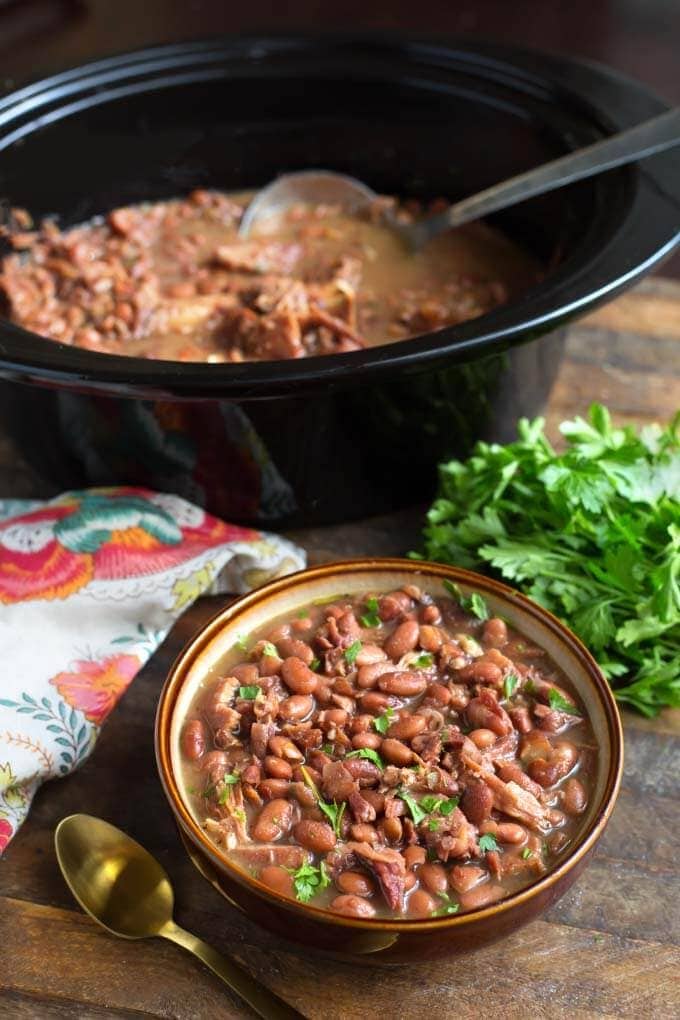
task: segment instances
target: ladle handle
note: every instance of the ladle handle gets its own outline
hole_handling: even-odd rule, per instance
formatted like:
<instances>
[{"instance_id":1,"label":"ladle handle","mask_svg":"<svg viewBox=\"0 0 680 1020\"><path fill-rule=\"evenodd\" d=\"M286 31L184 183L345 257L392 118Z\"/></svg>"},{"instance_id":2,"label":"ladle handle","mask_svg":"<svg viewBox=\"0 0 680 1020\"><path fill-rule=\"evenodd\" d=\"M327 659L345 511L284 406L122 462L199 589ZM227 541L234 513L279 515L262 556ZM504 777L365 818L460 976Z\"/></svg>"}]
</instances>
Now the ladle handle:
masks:
<instances>
[{"instance_id":1,"label":"ladle handle","mask_svg":"<svg viewBox=\"0 0 680 1020\"><path fill-rule=\"evenodd\" d=\"M252 1007L259 1016L267 1020L303 1020L303 1015L290 1006L249 975L245 970L219 953L208 944L171 921L158 934L183 947L199 959L233 991Z\"/></svg>"},{"instance_id":2,"label":"ladle handle","mask_svg":"<svg viewBox=\"0 0 680 1020\"><path fill-rule=\"evenodd\" d=\"M408 229L416 235L416 248L441 232L466 222L480 218L525 200L609 169L653 155L680 143L680 106L634 127L509 179L450 206L445 212L420 221Z\"/></svg>"}]
</instances>

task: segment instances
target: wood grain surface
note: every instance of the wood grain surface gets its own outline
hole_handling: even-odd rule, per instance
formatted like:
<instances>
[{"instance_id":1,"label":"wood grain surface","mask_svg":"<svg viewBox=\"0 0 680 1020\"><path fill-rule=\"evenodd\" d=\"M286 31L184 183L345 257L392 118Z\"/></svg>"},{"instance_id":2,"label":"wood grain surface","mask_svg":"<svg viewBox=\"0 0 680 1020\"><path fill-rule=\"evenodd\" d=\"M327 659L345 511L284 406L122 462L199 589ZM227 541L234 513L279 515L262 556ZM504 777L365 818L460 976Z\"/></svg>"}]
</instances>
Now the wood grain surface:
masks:
<instances>
[{"instance_id":1,"label":"wood grain surface","mask_svg":"<svg viewBox=\"0 0 680 1020\"><path fill-rule=\"evenodd\" d=\"M225 602L223 598L202 599L185 614L134 683L104 729L92 757L76 775L46 785L37 795L30 817L0 861L0 1016L31 1020L104 1017L235 1018L252 1016L198 963L168 942L121 942L103 932L77 908L58 871L53 851L53 831L60 818L77 810L100 815L127 830L161 860L176 886L176 920L234 958L309 1018L365 1019L367 1014L396 1018L433 1017L561 1020L592 1017L673 1018L680 1016L680 712L668 712L652 721L625 712L626 760L621 797L592 863L570 892L548 913L503 942L456 960L389 969L345 964L300 950L262 931L231 907L196 873L181 848L155 772L152 735L156 699L166 671L183 643ZM620 422L667 419L680 405L680 284L654 279L571 328L565 358L545 412L553 436L562 417L585 412L592 399L606 400ZM311 563L360 554L400 554L416 545L421 514L418 509L349 525L290 533L307 549ZM0 494L39 495L42 489L6 442L0 441Z\"/></svg>"}]
</instances>

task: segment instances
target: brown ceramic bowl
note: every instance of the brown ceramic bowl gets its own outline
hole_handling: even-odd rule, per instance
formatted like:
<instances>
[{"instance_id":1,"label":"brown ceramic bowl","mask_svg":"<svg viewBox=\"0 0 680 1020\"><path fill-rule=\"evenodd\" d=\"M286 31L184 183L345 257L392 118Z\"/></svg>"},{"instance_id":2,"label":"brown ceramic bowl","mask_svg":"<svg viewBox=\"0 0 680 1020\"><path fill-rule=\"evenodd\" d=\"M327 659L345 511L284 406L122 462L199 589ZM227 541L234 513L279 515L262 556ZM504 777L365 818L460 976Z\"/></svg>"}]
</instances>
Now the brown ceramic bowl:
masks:
<instances>
[{"instance_id":1,"label":"brown ceramic bowl","mask_svg":"<svg viewBox=\"0 0 680 1020\"><path fill-rule=\"evenodd\" d=\"M572 633L547 611L509 587L471 572L432 563L395 559L368 559L323 565L275 581L231 603L200 631L175 662L161 693L156 722L156 755L162 783L191 860L230 903L267 928L308 947L371 962L402 963L465 952L502 937L545 911L568 889L585 866L610 817L620 785L623 755L623 740L620 720L610 688L591 655ZM458 583L464 592L479 591L492 609L547 652L572 681L587 710L600 746L593 792L580 832L568 854L545 877L493 906L457 916L425 920L353 919L289 900L273 892L229 860L211 842L196 821L184 795L179 768L179 733L193 694L235 642L239 634L250 633L270 621L316 600L365 591L387 591L413 581L432 592L445 595L444 579Z\"/></svg>"}]
</instances>

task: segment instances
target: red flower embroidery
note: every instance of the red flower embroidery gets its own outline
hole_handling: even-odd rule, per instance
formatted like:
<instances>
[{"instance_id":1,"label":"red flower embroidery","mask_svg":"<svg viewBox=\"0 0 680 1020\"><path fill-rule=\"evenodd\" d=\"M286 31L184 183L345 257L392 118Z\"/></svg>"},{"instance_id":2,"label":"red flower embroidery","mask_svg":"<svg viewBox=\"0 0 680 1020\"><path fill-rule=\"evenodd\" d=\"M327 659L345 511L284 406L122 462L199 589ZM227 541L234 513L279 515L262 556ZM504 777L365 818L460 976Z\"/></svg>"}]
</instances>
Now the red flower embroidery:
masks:
<instances>
[{"instance_id":1,"label":"red flower embroidery","mask_svg":"<svg viewBox=\"0 0 680 1020\"><path fill-rule=\"evenodd\" d=\"M13 835L14 831L10 822L6 819L0 817L0 854L2 854Z\"/></svg>"},{"instance_id":2,"label":"red flower embroidery","mask_svg":"<svg viewBox=\"0 0 680 1020\"><path fill-rule=\"evenodd\" d=\"M126 654L118 654L107 657L100 661L88 660L76 661L73 672L63 672L50 679L50 683L54 685L66 702L74 708L81 710L89 721L101 725L129 685L141 666L141 662L136 655Z\"/></svg>"}]
</instances>

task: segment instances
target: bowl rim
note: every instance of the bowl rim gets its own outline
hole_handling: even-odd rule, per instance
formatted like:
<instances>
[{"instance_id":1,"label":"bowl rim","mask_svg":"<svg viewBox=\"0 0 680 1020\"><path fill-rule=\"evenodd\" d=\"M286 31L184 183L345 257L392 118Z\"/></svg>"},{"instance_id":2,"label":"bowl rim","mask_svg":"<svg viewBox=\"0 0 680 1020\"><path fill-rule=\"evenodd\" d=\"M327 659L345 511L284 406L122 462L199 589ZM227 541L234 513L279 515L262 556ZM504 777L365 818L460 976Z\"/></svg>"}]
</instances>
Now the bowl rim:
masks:
<instances>
[{"instance_id":1,"label":"bowl rim","mask_svg":"<svg viewBox=\"0 0 680 1020\"><path fill-rule=\"evenodd\" d=\"M623 766L623 733L621 720L611 688L592 655L578 638L551 613L520 592L496 580L466 569L423 560L384 557L341 560L319 565L278 578L231 602L203 625L177 656L160 691L154 730L154 741L157 767L163 789L181 833L217 868L223 870L241 886L289 912L330 925L367 931L381 930L396 933L462 928L479 920L505 914L551 889L588 856L600 837L609 820L620 789ZM611 758L599 805L591 823L582 833L575 846L556 867L530 885L487 907L460 914L430 919L351 918L282 896L230 862L208 838L195 820L182 798L172 769L170 737L174 708L181 688L191 665L227 622L253 606L274 596L302 588L309 581L341 576L346 573L387 573L391 572L427 575L449 580L506 601L547 627L583 668L604 712Z\"/></svg>"},{"instance_id":2,"label":"bowl rim","mask_svg":"<svg viewBox=\"0 0 680 1020\"><path fill-rule=\"evenodd\" d=\"M439 360L462 361L500 351L557 327L560 323L608 299L648 271L680 242L680 231L669 225L665 194L653 169L676 158L671 151L646 162L644 171L624 167L594 179L604 198L609 194L607 180L630 192L622 226L593 252L588 250L583 264L554 272L525 295L475 320L353 352L300 359L220 365L147 359L84 350L47 339L6 320L0 322L0 374L21 381L66 386L86 392L186 399L219 396L252 400L289 394L291 386L300 389L354 382L358 371L367 378ZM301 57L317 51L340 55L361 45L377 57L394 59L395 74L400 61L425 61L432 74L447 66L492 74L516 90L551 89L580 110L585 121L601 130L620 129L668 108L666 103L643 85L599 64L515 47L464 40L442 40L373 33L331 36L315 33L253 34L145 48L76 67L23 87L0 100L0 151L14 138L85 108L137 92L205 79L211 61L250 60L254 66L267 57ZM625 240L631 229L640 233L634 251ZM598 88L607 99L593 100Z\"/></svg>"}]
</instances>

